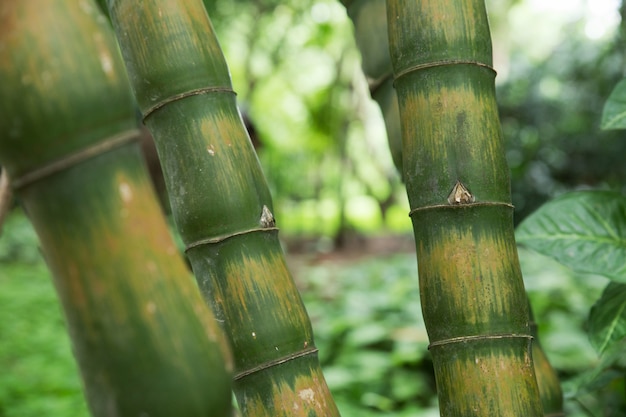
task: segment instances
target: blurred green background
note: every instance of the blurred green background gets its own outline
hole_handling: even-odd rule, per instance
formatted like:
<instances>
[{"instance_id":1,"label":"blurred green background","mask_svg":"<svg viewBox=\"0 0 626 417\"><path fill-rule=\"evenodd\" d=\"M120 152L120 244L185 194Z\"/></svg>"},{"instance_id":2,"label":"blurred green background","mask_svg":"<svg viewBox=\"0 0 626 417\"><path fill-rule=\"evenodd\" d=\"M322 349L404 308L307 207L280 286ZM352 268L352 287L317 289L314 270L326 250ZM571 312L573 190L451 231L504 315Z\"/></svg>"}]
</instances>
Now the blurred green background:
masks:
<instances>
[{"instance_id":1,"label":"blurred green background","mask_svg":"<svg viewBox=\"0 0 626 417\"><path fill-rule=\"evenodd\" d=\"M275 212L292 270L311 317L326 378L344 416L438 416L427 337L421 316L416 264L405 192L389 155L381 114L370 98L346 10L335 0L248 1L208 0L209 10L230 68L241 107L250 121L259 156L275 200ZM625 39L621 27L620 0L541 1L488 0L488 7L493 37L498 96L510 170L517 223L550 197L575 188L608 188L624 191L626 143L619 132L602 132L599 128L602 105L624 73ZM49 275L38 250L36 235L18 208L7 218L0 241L0 417L63 416L88 416L64 323ZM585 334L587 313L607 282L601 277L576 275L546 258L521 250L520 255L526 284L537 319L544 349L563 380L568 416L603 416L605 407L602 397L577 393L576 376L595 365L598 359Z\"/></svg>"},{"instance_id":2,"label":"blurred green background","mask_svg":"<svg viewBox=\"0 0 626 417\"><path fill-rule=\"evenodd\" d=\"M346 249L331 253L298 252L287 254L291 268L311 318L325 376L343 416L438 416L431 359L427 349L428 341L421 313L415 255L406 248L413 243L407 238L401 246L394 240L395 254L385 239L374 239L385 246L360 250ZM37 248L36 235L23 213L16 209L6 221L0 245L0 417L39 417L43 416L88 417L88 412L83 398L78 370L74 362L63 318L49 274ZM582 407L602 411L604 398L593 395L576 394L576 376L593 367L598 359L588 340L584 329L589 308L598 297L607 282L606 278L575 275L549 259L521 250L520 255L527 288L535 311L544 348L565 384L569 416L604 415L584 413Z\"/></svg>"}]
</instances>

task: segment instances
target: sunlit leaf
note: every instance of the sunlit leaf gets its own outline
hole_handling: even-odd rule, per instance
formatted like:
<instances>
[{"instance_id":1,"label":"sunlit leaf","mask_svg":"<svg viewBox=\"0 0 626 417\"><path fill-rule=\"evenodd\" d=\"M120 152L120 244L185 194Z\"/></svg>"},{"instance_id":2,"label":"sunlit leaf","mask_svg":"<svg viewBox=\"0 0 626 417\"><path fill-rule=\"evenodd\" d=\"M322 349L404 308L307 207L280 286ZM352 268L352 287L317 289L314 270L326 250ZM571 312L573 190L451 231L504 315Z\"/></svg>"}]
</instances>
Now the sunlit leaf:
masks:
<instances>
[{"instance_id":1,"label":"sunlit leaf","mask_svg":"<svg viewBox=\"0 0 626 417\"><path fill-rule=\"evenodd\" d=\"M595 303L590 312L589 321L589 337L592 344L597 351L601 353L605 351L611 344L626 338L626 284L616 283L609 283L599 300Z\"/></svg>"},{"instance_id":2,"label":"sunlit leaf","mask_svg":"<svg viewBox=\"0 0 626 417\"><path fill-rule=\"evenodd\" d=\"M626 78L618 83L610 95L604 107L601 122L601 128L604 130L619 129L626 129Z\"/></svg>"},{"instance_id":3,"label":"sunlit leaf","mask_svg":"<svg viewBox=\"0 0 626 417\"><path fill-rule=\"evenodd\" d=\"M618 193L603 191L581 191L567 194L547 203L523 221L517 230L516 238L519 243L542 254L553 258L576 271L606 276L613 281L626 283L626 209L626 198Z\"/></svg>"}]
</instances>

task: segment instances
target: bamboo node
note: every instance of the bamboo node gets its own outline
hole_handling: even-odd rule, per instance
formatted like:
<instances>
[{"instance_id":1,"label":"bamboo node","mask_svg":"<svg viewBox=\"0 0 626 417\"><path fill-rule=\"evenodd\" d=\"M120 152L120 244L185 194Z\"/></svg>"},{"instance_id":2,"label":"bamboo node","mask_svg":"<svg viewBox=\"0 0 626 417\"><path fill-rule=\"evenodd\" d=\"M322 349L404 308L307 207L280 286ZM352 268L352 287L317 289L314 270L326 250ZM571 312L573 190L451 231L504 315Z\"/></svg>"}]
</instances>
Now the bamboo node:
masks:
<instances>
[{"instance_id":1,"label":"bamboo node","mask_svg":"<svg viewBox=\"0 0 626 417\"><path fill-rule=\"evenodd\" d=\"M442 66L459 65L472 65L484 68L491 70L495 75L496 73L495 69L492 66L478 61L464 60L444 60L440 61L437 61L417 64L404 69L395 74L394 75L394 85L397 80L402 77L410 73L430 68Z\"/></svg>"},{"instance_id":2,"label":"bamboo node","mask_svg":"<svg viewBox=\"0 0 626 417\"><path fill-rule=\"evenodd\" d=\"M180 100L188 97L193 96L212 93L231 93L235 95L237 94L231 87L227 86L211 86L196 89L188 91L168 97L160 101L149 108L143 113L143 117L142 121L144 124L149 116L157 110L172 102Z\"/></svg>"},{"instance_id":3,"label":"bamboo node","mask_svg":"<svg viewBox=\"0 0 626 417\"><path fill-rule=\"evenodd\" d=\"M209 238L197 240L197 241L190 243L186 246L185 251L186 252L196 247L204 245L216 244L231 238L251 233L275 231L279 230L277 227L270 226L266 227L260 227L243 230L224 235L217 236Z\"/></svg>"},{"instance_id":4,"label":"bamboo node","mask_svg":"<svg viewBox=\"0 0 626 417\"><path fill-rule=\"evenodd\" d=\"M464 184L457 180L457 181L453 188L448 197L448 201L450 205L461 204L469 204L475 202L475 198L469 191Z\"/></svg>"},{"instance_id":5,"label":"bamboo node","mask_svg":"<svg viewBox=\"0 0 626 417\"><path fill-rule=\"evenodd\" d=\"M417 214L428 210L441 209L454 209L475 207L488 206L494 206L505 207L510 209L514 209L513 205L509 203L501 202L487 201L482 202L467 202L463 204L455 204L451 203L445 204L440 204L430 205L419 207L414 208L409 211L409 217L412 217Z\"/></svg>"},{"instance_id":6,"label":"bamboo node","mask_svg":"<svg viewBox=\"0 0 626 417\"><path fill-rule=\"evenodd\" d=\"M492 340L512 338L517 338L528 339L529 342L534 339L531 335L521 334L516 334L513 333L509 334L501 334L479 335L475 335L458 337L447 339L442 340L430 343L428 347L429 350L434 347L442 346L444 345L456 343L462 343L474 341L487 340Z\"/></svg>"},{"instance_id":7,"label":"bamboo node","mask_svg":"<svg viewBox=\"0 0 626 417\"><path fill-rule=\"evenodd\" d=\"M273 367L278 366L287 362L307 356L317 354L318 348L312 347L291 354L283 357L265 362L259 365L243 371L236 374L233 379L236 381L242 379L247 376ZM278 347L274 348L278 351Z\"/></svg>"},{"instance_id":8,"label":"bamboo node","mask_svg":"<svg viewBox=\"0 0 626 417\"><path fill-rule=\"evenodd\" d=\"M45 178L69 168L94 157L137 140L140 134L139 130L133 129L127 131L121 132L91 146L85 148L54 161L27 173L18 178L12 179L11 183L14 189L19 189Z\"/></svg>"}]
</instances>

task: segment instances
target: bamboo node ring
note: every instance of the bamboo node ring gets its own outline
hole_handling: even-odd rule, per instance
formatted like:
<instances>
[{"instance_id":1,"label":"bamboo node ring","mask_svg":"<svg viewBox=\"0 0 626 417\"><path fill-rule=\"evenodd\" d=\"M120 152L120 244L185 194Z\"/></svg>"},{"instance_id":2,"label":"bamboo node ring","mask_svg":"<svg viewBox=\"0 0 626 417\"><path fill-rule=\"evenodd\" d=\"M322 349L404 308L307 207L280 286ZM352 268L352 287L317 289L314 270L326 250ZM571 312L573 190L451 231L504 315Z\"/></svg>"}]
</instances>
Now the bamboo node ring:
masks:
<instances>
[{"instance_id":1,"label":"bamboo node ring","mask_svg":"<svg viewBox=\"0 0 626 417\"><path fill-rule=\"evenodd\" d=\"M408 215L412 218L415 214L429 210L440 209L458 209L474 207L489 206L498 206L507 208L514 209L513 205L509 203L501 202L487 201L482 202L469 202L462 204L454 204L447 202L447 204L441 204L429 205L421 207L417 207L410 210Z\"/></svg>"},{"instance_id":2,"label":"bamboo node ring","mask_svg":"<svg viewBox=\"0 0 626 417\"><path fill-rule=\"evenodd\" d=\"M188 97L212 93L231 93L235 95L237 94L231 87L225 86L210 86L191 90L178 94L168 97L162 100L146 110L143 115L142 122L145 124L146 119L153 113L157 110L172 102L176 101L181 100Z\"/></svg>"},{"instance_id":3,"label":"bamboo node ring","mask_svg":"<svg viewBox=\"0 0 626 417\"><path fill-rule=\"evenodd\" d=\"M469 342L473 341L488 340L506 339L515 338L528 339L528 341L534 340L531 335L521 334L512 334L502 334L480 335L465 336L446 339L430 343L428 347L429 351L432 348L449 344Z\"/></svg>"},{"instance_id":4,"label":"bamboo node ring","mask_svg":"<svg viewBox=\"0 0 626 417\"><path fill-rule=\"evenodd\" d=\"M194 248L200 246L205 245L216 244L231 238L251 233L274 231L280 230L276 227L271 226L267 227L260 227L243 230L227 234L204 239L198 240L187 245L184 251L185 253Z\"/></svg>"},{"instance_id":5,"label":"bamboo node ring","mask_svg":"<svg viewBox=\"0 0 626 417\"><path fill-rule=\"evenodd\" d=\"M137 140L140 134L139 130L131 129L114 135L102 141L44 165L25 174L17 178L11 180L12 188L19 189L74 166L91 158L99 155Z\"/></svg>"},{"instance_id":6,"label":"bamboo node ring","mask_svg":"<svg viewBox=\"0 0 626 417\"><path fill-rule=\"evenodd\" d=\"M236 374L233 379L238 380L250 375L282 364L299 358L318 353L318 349L314 347L300 351L296 352L286 356L263 363L259 365Z\"/></svg>"},{"instance_id":7,"label":"bamboo node ring","mask_svg":"<svg viewBox=\"0 0 626 417\"><path fill-rule=\"evenodd\" d=\"M417 64L404 69L394 74L394 85L397 80L402 77L410 73L415 72L426 69L431 68L442 66L459 65L473 65L491 70L495 75L496 70L490 65L483 63L479 61L465 60L457 60L451 59Z\"/></svg>"}]
</instances>

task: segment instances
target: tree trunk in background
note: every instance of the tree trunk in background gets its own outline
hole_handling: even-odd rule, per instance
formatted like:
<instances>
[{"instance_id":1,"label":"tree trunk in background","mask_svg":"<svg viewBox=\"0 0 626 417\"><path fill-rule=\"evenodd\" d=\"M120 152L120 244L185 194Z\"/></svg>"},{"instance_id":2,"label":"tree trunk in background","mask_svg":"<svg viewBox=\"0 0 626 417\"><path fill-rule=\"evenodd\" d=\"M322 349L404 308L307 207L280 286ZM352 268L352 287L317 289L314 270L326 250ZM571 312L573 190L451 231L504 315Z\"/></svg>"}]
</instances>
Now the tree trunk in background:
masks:
<instances>
[{"instance_id":1,"label":"tree trunk in background","mask_svg":"<svg viewBox=\"0 0 626 417\"><path fill-rule=\"evenodd\" d=\"M138 146L134 102L110 27L95 5L88 1L4 1L0 6L0 77L3 83L0 98L0 161L9 173L18 196L36 230L66 316L75 355L79 364L89 406L95 417L126 416L231 416L231 367L227 343L210 310L206 306L170 236L146 172Z\"/></svg>"},{"instance_id":2,"label":"tree trunk in background","mask_svg":"<svg viewBox=\"0 0 626 417\"><path fill-rule=\"evenodd\" d=\"M563 409L563 395L559 379L557 373L551 365L541 345L538 335L538 328L537 324L534 320L533 312L529 300L530 328L531 334L533 337L532 354L535 371L544 414L547 417L561 417L565 416Z\"/></svg>"},{"instance_id":3,"label":"tree trunk in background","mask_svg":"<svg viewBox=\"0 0 626 417\"><path fill-rule=\"evenodd\" d=\"M348 14L354 25L356 44L361 53L363 72L367 78L371 96L379 105L384 119L389 147L393 161L398 170L402 175L402 141L400 129L400 119L397 98L393 83L393 74L389 50L389 45L387 33L386 0L341 0L347 10Z\"/></svg>"},{"instance_id":4,"label":"tree trunk in background","mask_svg":"<svg viewBox=\"0 0 626 417\"><path fill-rule=\"evenodd\" d=\"M201 1L167 0L144 2L118 0L109 2L109 9L135 93L146 124L153 134L164 172L174 218L200 286L229 336L235 360L235 391L242 413L249 416L337 416L338 412L326 384L319 365L310 322L292 278L286 266L273 218L271 197L259 164L238 112L227 66L208 17Z\"/></svg>"},{"instance_id":5,"label":"tree trunk in background","mask_svg":"<svg viewBox=\"0 0 626 417\"><path fill-rule=\"evenodd\" d=\"M542 412L532 361L528 309L514 238L510 186L495 98L494 72L492 68L491 43L484 2L476 0L434 1L411 1L389 0L387 12L391 55L400 110L403 147L403 176L407 186L416 243L423 313L429 336L438 390L440 408L442 416L541 416Z\"/></svg>"}]
</instances>

